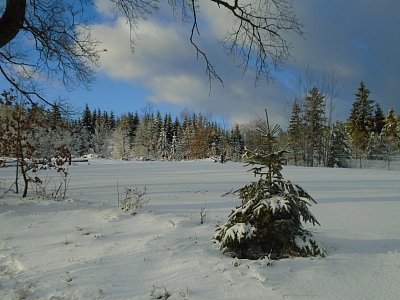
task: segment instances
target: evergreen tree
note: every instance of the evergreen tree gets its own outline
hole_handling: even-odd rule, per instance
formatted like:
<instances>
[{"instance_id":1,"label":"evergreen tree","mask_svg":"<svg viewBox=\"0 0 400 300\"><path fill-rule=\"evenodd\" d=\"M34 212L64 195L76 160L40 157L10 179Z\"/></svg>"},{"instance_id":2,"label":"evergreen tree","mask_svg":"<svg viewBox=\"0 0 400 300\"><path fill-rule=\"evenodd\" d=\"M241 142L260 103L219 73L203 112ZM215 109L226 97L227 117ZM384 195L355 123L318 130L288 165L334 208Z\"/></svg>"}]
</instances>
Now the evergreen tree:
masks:
<instances>
[{"instance_id":1,"label":"evergreen tree","mask_svg":"<svg viewBox=\"0 0 400 300\"><path fill-rule=\"evenodd\" d=\"M394 109L390 109L388 113L385 118L385 125L383 129L388 137L389 138L394 140L398 138L397 131L398 124L397 123L398 120L397 119Z\"/></svg>"},{"instance_id":2,"label":"evergreen tree","mask_svg":"<svg viewBox=\"0 0 400 300\"><path fill-rule=\"evenodd\" d=\"M309 93L305 99L304 118L304 138L306 147L305 150L305 157L306 165L312 167L314 166L315 162L320 165L323 163L324 156L325 152L325 145L324 141L325 131L325 124L326 120L324 114L324 97L317 88L313 88Z\"/></svg>"},{"instance_id":3,"label":"evergreen tree","mask_svg":"<svg viewBox=\"0 0 400 300\"><path fill-rule=\"evenodd\" d=\"M165 114L163 122L163 126L165 131L168 143L171 143L174 133L174 129L173 127L171 114Z\"/></svg>"},{"instance_id":4,"label":"evergreen tree","mask_svg":"<svg viewBox=\"0 0 400 300\"><path fill-rule=\"evenodd\" d=\"M304 125L301 114L302 114L301 107L297 101L295 101L292 106L292 111L288 129L289 149L289 156L296 166L304 162L305 157L304 146L305 145L304 140Z\"/></svg>"},{"instance_id":5,"label":"evergreen tree","mask_svg":"<svg viewBox=\"0 0 400 300\"><path fill-rule=\"evenodd\" d=\"M128 160L130 158L129 135L128 136L129 130L129 121L127 117L123 116L113 132L113 136L112 141L113 147L112 154L113 158L118 159Z\"/></svg>"},{"instance_id":6,"label":"evergreen tree","mask_svg":"<svg viewBox=\"0 0 400 300\"><path fill-rule=\"evenodd\" d=\"M220 154L224 152L223 146L224 147L221 142L221 137L217 127L216 124L212 123L206 129L206 134L208 151L207 152L209 157L216 159L216 157L222 155Z\"/></svg>"},{"instance_id":7,"label":"evergreen tree","mask_svg":"<svg viewBox=\"0 0 400 300\"><path fill-rule=\"evenodd\" d=\"M330 133L329 143L329 147L327 165L329 167L349 167L348 161L352 158L351 153L351 148L347 140L347 134L346 136L344 125L339 123L335 123L337 124L332 125Z\"/></svg>"},{"instance_id":8,"label":"evergreen tree","mask_svg":"<svg viewBox=\"0 0 400 300\"><path fill-rule=\"evenodd\" d=\"M199 113L199 116L193 115L192 132L193 133L191 137L190 144L189 158L193 159L200 159L208 157L208 152L207 131L206 126L207 121L203 115Z\"/></svg>"},{"instance_id":9,"label":"evergreen tree","mask_svg":"<svg viewBox=\"0 0 400 300\"><path fill-rule=\"evenodd\" d=\"M167 159L169 155L170 145L167 138L167 134L164 128L165 127L162 127L160 133L157 144L157 156L162 159Z\"/></svg>"},{"instance_id":10,"label":"evergreen tree","mask_svg":"<svg viewBox=\"0 0 400 300\"><path fill-rule=\"evenodd\" d=\"M396 131L397 135L399 138L400 141L400 115L398 115L397 118L397 127ZM398 148L400 151L400 142L399 140Z\"/></svg>"},{"instance_id":11,"label":"evergreen tree","mask_svg":"<svg viewBox=\"0 0 400 300\"><path fill-rule=\"evenodd\" d=\"M110 129L110 122L109 115L107 111L103 111L102 118L104 121L104 125L109 131Z\"/></svg>"},{"instance_id":12,"label":"evergreen tree","mask_svg":"<svg viewBox=\"0 0 400 300\"><path fill-rule=\"evenodd\" d=\"M59 106L54 103L49 114L48 122L48 126L49 126L51 130L55 130L57 127L63 123L61 112Z\"/></svg>"},{"instance_id":13,"label":"evergreen tree","mask_svg":"<svg viewBox=\"0 0 400 300\"><path fill-rule=\"evenodd\" d=\"M383 132L380 134L373 132L371 132L367 148L367 155L368 159L375 160L382 160L387 158L388 152L387 142L387 137L385 133Z\"/></svg>"},{"instance_id":14,"label":"evergreen tree","mask_svg":"<svg viewBox=\"0 0 400 300\"><path fill-rule=\"evenodd\" d=\"M172 139L171 144L169 156L170 159L174 161L177 159L181 159L179 148L179 144L178 140L177 135L174 134Z\"/></svg>"},{"instance_id":15,"label":"evergreen tree","mask_svg":"<svg viewBox=\"0 0 400 300\"><path fill-rule=\"evenodd\" d=\"M236 124L235 125L231 132L230 137L230 142L232 150L232 157L234 161L240 161L244 151L244 140L240 131L239 126L240 125Z\"/></svg>"},{"instance_id":16,"label":"evergreen tree","mask_svg":"<svg viewBox=\"0 0 400 300\"><path fill-rule=\"evenodd\" d=\"M129 148L133 150L136 132L136 131L140 123L140 120L137 112L134 113L136 114L130 113L129 112L127 116L128 126L128 138Z\"/></svg>"},{"instance_id":17,"label":"evergreen tree","mask_svg":"<svg viewBox=\"0 0 400 300\"><path fill-rule=\"evenodd\" d=\"M102 123L101 120L101 114L100 110L93 110L92 114L91 127L91 134L95 135L96 127L97 125Z\"/></svg>"},{"instance_id":18,"label":"evergreen tree","mask_svg":"<svg viewBox=\"0 0 400 300\"><path fill-rule=\"evenodd\" d=\"M156 142L160 134L161 130L163 126L163 119L161 115L160 111L157 111L157 112L154 124L155 126L155 130L154 134L156 138Z\"/></svg>"},{"instance_id":19,"label":"evergreen tree","mask_svg":"<svg viewBox=\"0 0 400 300\"><path fill-rule=\"evenodd\" d=\"M175 117L175 119L172 127L173 135L177 136L179 131L181 127L180 121L179 121L178 117Z\"/></svg>"},{"instance_id":20,"label":"evergreen tree","mask_svg":"<svg viewBox=\"0 0 400 300\"><path fill-rule=\"evenodd\" d=\"M86 154L90 153L90 145L91 135L88 130L86 126L80 121L76 121L71 124L71 140L70 149L73 156L77 157L81 157Z\"/></svg>"},{"instance_id":21,"label":"evergreen tree","mask_svg":"<svg viewBox=\"0 0 400 300\"><path fill-rule=\"evenodd\" d=\"M139 125L136 131L134 146L133 152L134 156L138 157L142 159L150 159L155 157L155 151L157 144L158 136L156 136L157 131L156 128L154 118L152 115L146 114L142 118L142 120Z\"/></svg>"},{"instance_id":22,"label":"evergreen tree","mask_svg":"<svg viewBox=\"0 0 400 300\"><path fill-rule=\"evenodd\" d=\"M113 111L111 111L109 116L109 120L110 128L111 130L115 129L116 125L116 123L115 116Z\"/></svg>"},{"instance_id":23,"label":"evergreen tree","mask_svg":"<svg viewBox=\"0 0 400 300\"><path fill-rule=\"evenodd\" d=\"M379 104L377 103L375 106L375 108L373 120L373 132L379 135L381 132L385 124L385 116Z\"/></svg>"},{"instance_id":24,"label":"evergreen tree","mask_svg":"<svg viewBox=\"0 0 400 300\"><path fill-rule=\"evenodd\" d=\"M259 179L243 187L237 191L242 202L230 215L228 221L217 229L214 239L218 241L222 250L240 258L258 259L267 256L271 258L281 258L289 256L295 256L324 255L323 251L311 237L311 233L303 228L302 221L314 224L319 224L307 207L315 200L299 186L284 179L281 173L284 151L278 150L276 136L279 130L277 125L271 129L268 122L267 114L266 129L263 133L263 150L246 151L245 156L249 164L253 166L252 171Z\"/></svg>"},{"instance_id":25,"label":"evergreen tree","mask_svg":"<svg viewBox=\"0 0 400 300\"><path fill-rule=\"evenodd\" d=\"M34 135L37 142L36 156L49 160L57 153L58 149L65 148L70 149L71 145L71 134L69 126L63 118L59 109L57 105L51 109L51 112L42 112L41 122L41 126L32 126L31 130Z\"/></svg>"},{"instance_id":26,"label":"evergreen tree","mask_svg":"<svg viewBox=\"0 0 400 300\"><path fill-rule=\"evenodd\" d=\"M181 152L182 158L183 159L189 159L191 158L190 154L191 143L194 132L193 133L193 128L190 121L188 117L185 117L183 121L182 127L180 129L179 134L178 134L180 138L179 141L179 147Z\"/></svg>"},{"instance_id":27,"label":"evergreen tree","mask_svg":"<svg viewBox=\"0 0 400 300\"><path fill-rule=\"evenodd\" d=\"M360 86L357 93L355 94L356 98L354 102L352 107L351 114L348 121L348 131L350 138L350 142L354 153L356 158L360 159L360 164L362 158L366 155L367 151L368 142L370 135L374 128L373 121L372 113L373 109L373 101L369 99L370 92L365 86L364 82L360 82Z\"/></svg>"},{"instance_id":28,"label":"evergreen tree","mask_svg":"<svg viewBox=\"0 0 400 300\"><path fill-rule=\"evenodd\" d=\"M385 124L382 130L386 138L387 143L387 147L389 154L387 155L395 155L399 154L400 150L400 133L398 129L399 129L400 124L397 117L396 116L394 109L390 109L388 113L385 118Z\"/></svg>"},{"instance_id":29,"label":"evergreen tree","mask_svg":"<svg viewBox=\"0 0 400 300\"><path fill-rule=\"evenodd\" d=\"M157 143L160 133L162 126L162 119L161 115L158 111L155 118L153 113L152 115L151 113L150 119L148 123L149 131L148 129L149 135L148 152L148 156L152 158L158 157L157 156Z\"/></svg>"},{"instance_id":30,"label":"evergreen tree","mask_svg":"<svg viewBox=\"0 0 400 300\"><path fill-rule=\"evenodd\" d=\"M107 126L105 118L101 115L99 111L98 111L96 119L96 122L94 126L94 133L90 136L92 136L92 145L94 153L95 153L101 157L106 158L110 156L111 154L111 146L112 132L109 128L109 126Z\"/></svg>"},{"instance_id":31,"label":"evergreen tree","mask_svg":"<svg viewBox=\"0 0 400 300\"><path fill-rule=\"evenodd\" d=\"M92 118L92 114L88 105L89 104L86 104L82 114L82 120L83 126L85 126L87 130L91 133L94 131L92 126L93 126Z\"/></svg>"}]
</instances>

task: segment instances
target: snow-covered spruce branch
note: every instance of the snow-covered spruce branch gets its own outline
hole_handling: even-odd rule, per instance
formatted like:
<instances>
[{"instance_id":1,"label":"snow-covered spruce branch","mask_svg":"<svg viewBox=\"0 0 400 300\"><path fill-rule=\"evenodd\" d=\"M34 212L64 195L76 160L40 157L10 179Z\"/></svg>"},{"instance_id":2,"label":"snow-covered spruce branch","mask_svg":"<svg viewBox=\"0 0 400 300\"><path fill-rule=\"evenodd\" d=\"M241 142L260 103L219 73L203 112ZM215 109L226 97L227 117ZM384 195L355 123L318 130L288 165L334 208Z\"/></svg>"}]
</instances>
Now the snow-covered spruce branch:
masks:
<instances>
[{"instance_id":1,"label":"snow-covered spruce branch","mask_svg":"<svg viewBox=\"0 0 400 300\"><path fill-rule=\"evenodd\" d=\"M220 243L221 250L237 258L258 259L264 257L275 259L293 256L309 256L324 255L324 251L311 237L311 233L303 227L302 222L309 222L314 225L319 224L308 208L315 200L299 186L283 178L281 173L282 167L282 156L285 152L277 150L276 125L271 132L267 119L267 126L263 135L265 148L257 151L246 150L246 155L252 168L250 169L258 179L246 185L235 192L243 202L231 212L226 223L218 227L214 239Z\"/></svg>"}]
</instances>

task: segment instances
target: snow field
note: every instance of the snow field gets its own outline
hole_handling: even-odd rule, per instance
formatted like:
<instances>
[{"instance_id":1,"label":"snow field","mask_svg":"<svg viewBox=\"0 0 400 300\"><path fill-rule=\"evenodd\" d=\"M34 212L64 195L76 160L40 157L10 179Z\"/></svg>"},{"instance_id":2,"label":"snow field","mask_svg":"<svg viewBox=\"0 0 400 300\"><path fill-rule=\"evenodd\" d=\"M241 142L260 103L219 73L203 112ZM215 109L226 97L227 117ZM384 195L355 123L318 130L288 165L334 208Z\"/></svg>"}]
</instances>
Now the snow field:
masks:
<instances>
[{"instance_id":1,"label":"snow field","mask_svg":"<svg viewBox=\"0 0 400 300\"><path fill-rule=\"evenodd\" d=\"M127 162L92 159L89 164L78 164L70 168L71 178L67 201L60 202L34 197L23 200L14 195L0 193L0 292L0 299L150 299L169 295L169 299L399 299L400 293L400 172L390 171L285 167L284 177L301 186L319 202L310 208L322 226L310 227L315 239L324 246L328 254L326 258L296 258L271 262L267 260L236 260L221 253L218 246L211 241L216 224L226 219L230 211L240 201L233 195L220 196L253 180L253 176L241 164L229 163L222 165L207 161L183 162ZM132 216L117 208L117 180L120 192L126 187L147 187L149 201L140 214ZM2 168L0 172L1 188L13 181L13 168ZM206 207L205 224L200 224L200 212L202 206Z\"/></svg>"}]
</instances>

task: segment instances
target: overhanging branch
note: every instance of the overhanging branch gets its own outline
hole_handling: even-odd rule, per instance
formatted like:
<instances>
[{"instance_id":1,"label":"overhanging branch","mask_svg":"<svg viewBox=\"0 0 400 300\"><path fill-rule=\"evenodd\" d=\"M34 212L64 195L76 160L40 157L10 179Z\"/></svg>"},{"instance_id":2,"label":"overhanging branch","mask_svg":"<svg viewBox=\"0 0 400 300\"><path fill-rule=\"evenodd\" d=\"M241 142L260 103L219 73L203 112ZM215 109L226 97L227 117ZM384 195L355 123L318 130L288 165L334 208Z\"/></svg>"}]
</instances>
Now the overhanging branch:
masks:
<instances>
[{"instance_id":1,"label":"overhanging branch","mask_svg":"<svg viewBox=\"0 0 400 300\"><path fill-rule=\"evenodd\" d=\"M18 33L22 27L25 19L26 0L7 0L5 10L0 20L0 48L1 48L13 39Z\"/></svg>"}]
</instances>

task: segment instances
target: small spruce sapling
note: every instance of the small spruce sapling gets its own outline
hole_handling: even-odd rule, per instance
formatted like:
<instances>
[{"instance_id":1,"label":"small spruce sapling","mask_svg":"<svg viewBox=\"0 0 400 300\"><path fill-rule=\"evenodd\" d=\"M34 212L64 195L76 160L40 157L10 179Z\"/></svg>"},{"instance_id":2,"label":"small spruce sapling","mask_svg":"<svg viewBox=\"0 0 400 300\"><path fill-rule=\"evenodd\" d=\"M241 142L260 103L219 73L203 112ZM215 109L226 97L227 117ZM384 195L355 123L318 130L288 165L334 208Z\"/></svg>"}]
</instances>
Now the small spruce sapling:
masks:
<instances>
[{"instance_id":1,"label":"small spruce sapling","mask_svg":"<svg viewBox=\"0 0 400 300\"><path fill-rule=\"evenodd\" d=\"M281 173L283 161L284 150L277 150L277 144L276 135L280 129L277 124L271 130L268 120L268 115L266 110L266 128L262 129L263 143L259 150L252 151L245 149L244 158L251 167L250 171L259 179L248 184L236 191L243 203L233 210L225 224L217 227L217 231L213 239L219 242L221 250L239 258L258 259L264 257L276 259L292 256L323 256L324 252L311 237L311 233L302 227L302 221L320 225L308 209L312 202L316 203L312 197L299 186L283 178Z\"/></svg>"}]
</instances>

